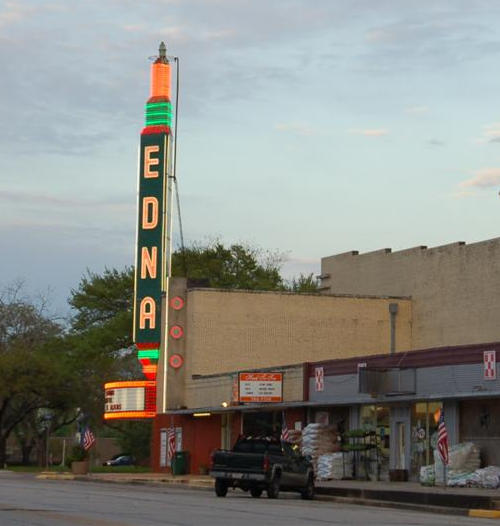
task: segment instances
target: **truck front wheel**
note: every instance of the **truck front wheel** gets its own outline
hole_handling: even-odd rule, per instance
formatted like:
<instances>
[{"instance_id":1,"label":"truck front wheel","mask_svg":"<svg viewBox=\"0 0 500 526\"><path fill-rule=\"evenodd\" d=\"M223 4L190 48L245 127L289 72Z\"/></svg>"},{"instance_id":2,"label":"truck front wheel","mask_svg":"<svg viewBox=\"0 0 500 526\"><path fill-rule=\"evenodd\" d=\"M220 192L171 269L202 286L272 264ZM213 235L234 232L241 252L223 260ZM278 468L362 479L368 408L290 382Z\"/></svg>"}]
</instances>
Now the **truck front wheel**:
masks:
<instances>
[{"instance_id":1,"label":"truck front wheel","mask_svg":"<svg viewBox=\"0 0 500 526\"><path fill-rule=\"evenodd\" d=\"M259 498L260 497L262 493L262 489L258 487L251 487L250 490L251 496L255 498Z\"/></svg>"},{"instance_id":2,"label":"truck front wheel","mask_svg":"<svg viewBox=\"0 0 500 526\"><path fill-rule=\"evenodd\" d=\"M314 483L314 479L312 474L308 477L308 481L306 487L302 490L301 491L301 495L302 499L308 500L312 500L314 497L315 490Z\"/></svg>"},{"instance_id":3,"label":"truck front wheel","mask_svg":"<svg viewBox=\"0 0 500 526\"><path fill-rule=\"evenodd\" d=\"M215 492L218 497L224 497L227 495L228 487L227 483L221 479L216 479L215 482Z\"/></svg>"},{"instance_id":4,"label":"truck front wheel","mask_svg":"<svg viewBox=\"0 0 500 526\"><path fill-rule=\"evenodd\" d=\"M270 498L274 499L278 498L280 489L280 479L279 475L275 475L269 484L267 491L268 498Z\"/></svg>"}]
</instances>

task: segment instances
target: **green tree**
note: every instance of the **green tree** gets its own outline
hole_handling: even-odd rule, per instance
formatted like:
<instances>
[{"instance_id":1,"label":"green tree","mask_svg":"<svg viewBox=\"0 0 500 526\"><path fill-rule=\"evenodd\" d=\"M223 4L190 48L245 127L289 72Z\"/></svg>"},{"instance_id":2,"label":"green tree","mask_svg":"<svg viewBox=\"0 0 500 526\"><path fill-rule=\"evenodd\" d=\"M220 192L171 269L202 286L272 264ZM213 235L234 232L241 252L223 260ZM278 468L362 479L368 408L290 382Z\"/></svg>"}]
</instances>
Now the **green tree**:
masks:
<instances>
[{"instance_id":1,"label":"green tree","mask_svg":"<svg viewBox=\"0 0 500 526\"><path fill-rule=\"evenodd\" d=\"M107 269L101 274L88 271L82 278L77 288L72 290L69 303L74 313L71 323L71 329L64 342L67 348L73 368L86 381L79 386L80 408L94 425L101 420L104 403L103 384L111 378L118 380L137 378L141 374L132 340L133 269L128 267L123 270Z\"/></svg>"},{"instance_id":2,"label":"green tree","mask_svg":"<svg viewBox=\"0 0 500 526\"><path fill-rule=\"evenodd\" d=\"M262 290L283 290L285 284L280 272L285 257L281 253L268 251L242 244L233 244L228 247L224 246L219 240L205 244L195 243L183 250L179 249L172 254L172 275L177 276L182 276L194 279L207 280L209 287L231 289Z\"/></svg>"},{"instance_id":3,"label":"green tree","mask_svg":"<svg viewBox=\"0 0 500 526\"><path fill-rule=\"evenodd\" d=\"M314 277L313 272L307 275L301 273L298 277L294 277L287 285L287 289L291 292L302 293L314 293L319 291L319 286L318 279Z\"/></svg>"},{"instance_id":4,"label":"green tree","mask_svg":"<svg viewBox=\"0 0 500 526\"><path fill-rule=\"evenodd\" d=\"M67 362L57 343L61 333L61 327L46 315L46 302L42 301L37 302L22 296L22 285L16 284L4 289L0 294L0 467L6 463L6 443L8 438L15 429L42 408L48 408L56 410L66 410L72 406L72 383L66 367Z\"/></svg>"},{"instance_id":5,"label":"green tree","mask_svg":"<svg viewBox=\"0 0 500 526\"><path fill-rule=\"evenodd\" d=\"M113 424L112 427L116 432L115 436L117 441L120 446L122 452L134 456L139 464L149 461L152 430L152 421L125 421Z\"/></svg>"}]
</instances>

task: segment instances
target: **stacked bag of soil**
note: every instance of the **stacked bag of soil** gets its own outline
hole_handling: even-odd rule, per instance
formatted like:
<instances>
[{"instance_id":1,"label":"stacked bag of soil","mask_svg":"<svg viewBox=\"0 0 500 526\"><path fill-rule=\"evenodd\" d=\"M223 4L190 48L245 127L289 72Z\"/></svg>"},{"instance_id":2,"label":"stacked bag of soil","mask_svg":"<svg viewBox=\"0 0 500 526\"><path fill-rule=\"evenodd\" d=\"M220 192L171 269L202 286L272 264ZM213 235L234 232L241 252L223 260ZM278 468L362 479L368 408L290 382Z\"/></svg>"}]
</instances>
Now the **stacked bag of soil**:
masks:
<instances>
[{"instance_id":1,"label":"stacked bag of soil","mask_svg":"<svg viewBox=\"0 0 500 526\"><path fill-rule=\"evenodd\" d=\"M317 465L316 478L319 480L340 480L344 478L350 478L352 474L352 452L337 452L320 455L318 458Z\"/></svg>"},{"instance_id":2,"label":"stacked bag of soil","mask_svg":"<svg viewBox=\"0 0 500 526\"><path fill-rule=\"evenodd\" d=\"M323 424L312 423L307 425L302 432L302 455L311 457L315 473L318 473L318 458L322 455L335 452L339 450L339 446L337 442L337 434L336 427Z\"/></svg>"}]
</instances>

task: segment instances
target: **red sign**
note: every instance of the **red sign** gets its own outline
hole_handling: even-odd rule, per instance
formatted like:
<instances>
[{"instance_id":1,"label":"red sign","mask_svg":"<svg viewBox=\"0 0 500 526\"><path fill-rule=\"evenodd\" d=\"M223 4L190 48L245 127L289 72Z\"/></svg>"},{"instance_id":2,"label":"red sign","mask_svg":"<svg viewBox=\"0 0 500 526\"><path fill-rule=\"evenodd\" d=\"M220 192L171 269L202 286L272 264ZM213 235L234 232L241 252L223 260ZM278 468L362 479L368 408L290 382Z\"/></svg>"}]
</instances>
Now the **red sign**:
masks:
<instances>
[{"instance_id":1,"label":"red sign","mask_svg":"<svg viewBox=\"0 0 500 526\"><path fill-rule=\"evenodd\" d=\"M483 355L484 367L484 380L496 380L496 350L491 350L489 351L484 351Z\"/></svg>"},{"instance_id":2,"label":"red sign","mask_svg":"<svg viewBox=\"0 0 500 526\"><path fill-rule=\"evenodd\" d=\"M324 391L324 371L323 367L315 367L315 391L320 392Z\"/></svg>"},{"instance_id":3,"label":"red sign","mask_svg":"<svg viewBox=\"0 0 500 526\"><path fill-rule=\"evenodd\" d=\"M259 403L278 402L282 402L282 391L283 373L239 373L239 402L255 402Z\"/></svg>"}]
</instances>

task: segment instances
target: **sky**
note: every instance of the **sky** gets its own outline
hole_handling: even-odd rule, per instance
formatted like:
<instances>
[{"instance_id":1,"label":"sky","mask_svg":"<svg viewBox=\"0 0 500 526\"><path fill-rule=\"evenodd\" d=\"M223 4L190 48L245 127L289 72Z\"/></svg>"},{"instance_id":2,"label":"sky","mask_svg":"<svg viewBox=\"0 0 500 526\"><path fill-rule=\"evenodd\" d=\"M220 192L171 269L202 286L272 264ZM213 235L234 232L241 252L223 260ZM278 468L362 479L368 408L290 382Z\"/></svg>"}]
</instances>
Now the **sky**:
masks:
<instances>
[{"instance_id":1,"label":"sky","mask_svg":"<svg viewBox=\"0 0 500 526\"><path fill-rule=\"evenodd\" d=\"M320 273L320 258L354 249L363 252L389 247L395 250L420 245L434 246L459 241L473 242L497 237L500 223L500 2L493 0L194 0L84 0L80 1L0 0L0 121L2 125L0 145L0 287L22 279L27 291L48 293L55 313L66 314L68 295L86 272L134 264L137 151L148 91L150 60L164 39L170 55L179 56L180 79L177 168L185 241L189 242L218 238L226 243L241 242L288 255L283 274Z\"/></svg>"}]
</instances>

